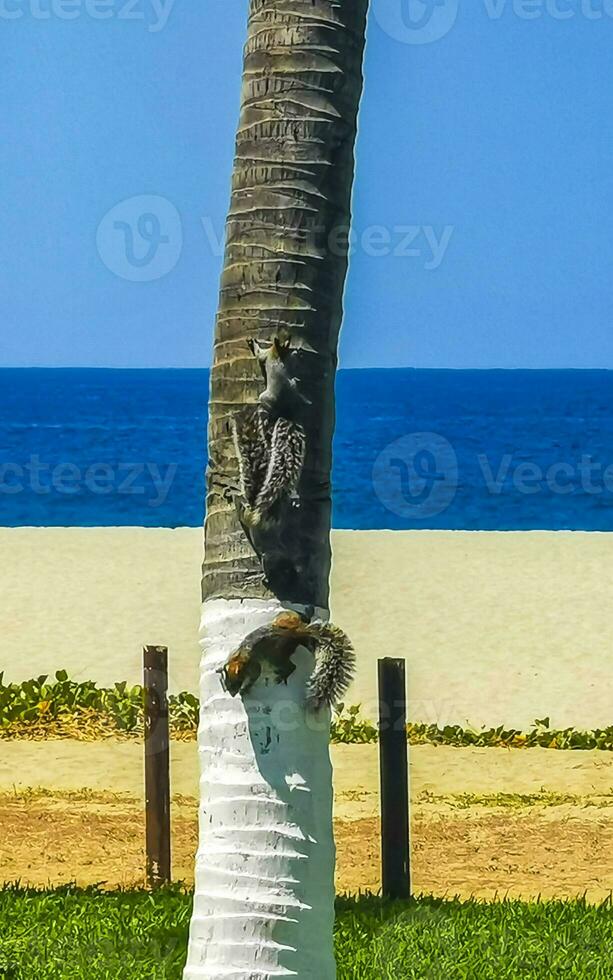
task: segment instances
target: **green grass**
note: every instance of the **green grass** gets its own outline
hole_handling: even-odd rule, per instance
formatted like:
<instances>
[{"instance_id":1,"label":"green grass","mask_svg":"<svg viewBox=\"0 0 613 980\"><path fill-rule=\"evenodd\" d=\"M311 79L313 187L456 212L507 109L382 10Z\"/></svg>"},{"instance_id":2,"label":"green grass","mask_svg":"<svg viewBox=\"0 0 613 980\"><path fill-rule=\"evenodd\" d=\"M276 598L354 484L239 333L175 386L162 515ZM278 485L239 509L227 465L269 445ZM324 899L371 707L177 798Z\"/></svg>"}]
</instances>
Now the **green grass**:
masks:
<instances>
[{"instance_id":1,"label":"green grass","mask_svg":"<svg viewBox=\"0 0 613 980\"><path fill-rule=\"evenodd\" d=\"M67 738L92 741L108 738L143 738L143 688L138 685L131 687L125 682L116 683L112 688L99 688L93 681L73 682L65 670L59 670L52 681L45 675L18 683L5 684L0 671L0 739L26 738L30 739ZM479 730L457 725L442 727L412 721L407 727L407 739L414 745L429 744L462 747L495 747L523 749L537 747L564 750L613 750L613 726L583 732L572 728L557 730L551 727L549 718L536 720L529 732L503 726ZM362 718L360 705L347 706L340 704L332 719L331 738L332 743L357 744L377 743L379 736L378 729L370 720ZM173 739L192 740L196 738L199 712L199 699L188 691L169 696L169 720Z\"/></svg>"},{"instance_id":2,"label":"green grass","mask_svg":"<svg viewBox=\"0 0 613 980\"><path fill-rule=\"evenodd\" d=\"M610 902L598 908L582 902L566 903L472 902L446 901L424 898L407 903L384 903L377 898L338 899L336 937L339 980L523 980L604 980L613 976L613 910ZM8 980L32 980L62 978L69 980L180 980L185 954L192 897L176 887L153 895L144 892L102 893L92 889L85 891L67 888L47 893L7 887L0 895L0 976Z\"/></svg>"},{"instance_id":3,"label":"green grass","mask_svg":"<svg viewBox=\"0 0 613 980\"><path fill-rule=\"evenodd\" d=\"M613 806L613 790L606 793L586 795L563 793L543 789L539 792L526 794L501 792L490 794L465 793L447 796L435 794L426 790L421 792L416 799L417 804L447 805L455 809L468 809L476 807L497 808L518 810L535 807L549 808L564 806L605 809Z\"/></svg>"}]
</instances>

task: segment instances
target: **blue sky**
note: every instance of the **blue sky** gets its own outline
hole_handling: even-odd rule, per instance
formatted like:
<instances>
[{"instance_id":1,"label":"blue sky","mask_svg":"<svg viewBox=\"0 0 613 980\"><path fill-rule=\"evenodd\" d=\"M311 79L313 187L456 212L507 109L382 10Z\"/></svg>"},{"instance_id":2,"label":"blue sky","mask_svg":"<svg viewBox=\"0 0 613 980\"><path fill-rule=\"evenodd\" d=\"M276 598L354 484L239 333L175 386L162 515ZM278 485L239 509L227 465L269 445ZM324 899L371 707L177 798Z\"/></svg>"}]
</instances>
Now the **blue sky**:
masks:
<instances>
[{"instance_id":1,"label":"blue sky","mask_svg":"<svg viewBox=\"0 0 613 980\"><path fill-rule=\"evenodd\" d=\"M355 246L347 291L341 355L343 366L492 367L613 367L613 89L610 84L613 2L605 0L372 0L354 211ZM1 158L3 210L0 228L0 365L185 367L208 365L221 259L219 243L227 208L247 3L239 0L0 0L0 45L4 65Z\"/></svg>"}]
</instances>

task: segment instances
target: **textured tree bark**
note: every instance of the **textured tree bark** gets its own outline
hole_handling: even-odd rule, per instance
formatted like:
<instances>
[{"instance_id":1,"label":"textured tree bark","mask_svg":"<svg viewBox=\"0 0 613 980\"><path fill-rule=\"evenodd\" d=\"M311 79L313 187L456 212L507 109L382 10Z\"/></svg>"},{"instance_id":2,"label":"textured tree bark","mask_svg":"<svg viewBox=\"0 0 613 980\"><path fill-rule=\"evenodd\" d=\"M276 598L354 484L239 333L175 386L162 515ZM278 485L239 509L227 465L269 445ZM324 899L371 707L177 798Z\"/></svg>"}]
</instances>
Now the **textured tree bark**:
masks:
<instances>
[{"instance_id":1,"label":"textured tree bark","mask_svg":"<svg viewBox=\"0 0 613 980\"><path fill-rule=\"evenodd\" d=\"M286 687L259 682L257 694L235 699L222 692L216 671L249 631L269 623L280 609L277 600L218 600L205 603L203 618L203 652L200 689L201 715L198 740L201 769L199 821L200 841L196 859L194 904L184 980L200 978L259 980L293 976L305 980L334 980L336 974L333 950L334 898L334 845L332 829L332 777L329 753L329 711L308 719L304 711L305 683L312 665L308 654L297 655L298 668Z\"/></svg>"},{"instance_id":2,"label":"textured tree bark","mask_svg":"<svg viewBox=\"0 0 613 980\"><path fill-rule=\"evenodd\" d=\"M302 391L312 404L306 418L307 457L299 493L301 506L284 536L296 573L275 586L278 598L319 606L328 605L331 449L334 423L334 384L345 277L357 114L361 92L367 0L251 0L237 143L211 382L208 488L202 598L268 597L262 568L239 523L227 490L237 485L237 468L229 421L239 406L256 401L261 389L261 375L247 345L248 338L270 339L282 326L290 329L295 343L313 348L302 355L299 373Z\"/></svg>"},{"instance_id":3,"label":"textured tree bark","mask_svg":"<svg viewBox=\"0 0 613 980\"><path fill-rule=\"evenodd\" d=\"M310 714L305 709L305 688L313 656L303 649L294 658L298 668L285 687L263 675L250 693L233 699L221 688L219 670L248 633L271 622L282 607L293 607L325 619L328 613L331 448L334 423L334 384L347 258L355 142L368 0L250 0L241 110L211 382L208 487L204 561L199 746L201 765L200 843L196 860L196 887L185 980L201 977L258 980L294 975L303 980L333 980L334 863L331 769L329 755L329 711ZM263 388L259 367L248 346L248 339L271 340L282 327L291 331L293 345L301 348L295 373L305 398L306 461L298 489L299 506L289 508L275 548L282 559L266 573L240 522L232 496L240 484L230 421L243 406L255 403Z\"/></svg>"}]
</instances>

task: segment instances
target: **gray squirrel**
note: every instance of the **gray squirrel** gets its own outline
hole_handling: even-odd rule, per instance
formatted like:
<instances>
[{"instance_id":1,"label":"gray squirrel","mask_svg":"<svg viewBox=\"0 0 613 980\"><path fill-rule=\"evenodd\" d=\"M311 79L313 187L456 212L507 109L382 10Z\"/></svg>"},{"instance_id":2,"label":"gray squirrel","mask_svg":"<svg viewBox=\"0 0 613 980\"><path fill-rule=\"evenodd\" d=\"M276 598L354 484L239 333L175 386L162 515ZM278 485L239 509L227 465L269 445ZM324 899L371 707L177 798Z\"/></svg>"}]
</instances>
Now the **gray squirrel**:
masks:
<instances>
[{"instance_id":1,"label":"gray squirrel","mask_svg":"<svg viewBox=\"0 0 613 980\"><path fill-rule=\"evenodd\" d=\"M261 674L265 663L272 669L277 683L286 682L297 667L291 659L299 647L305 647L315 655L316 666L308 684L306 702L307 709L314 712L337 704L345 693L354 676L356 658L352 643L341 629L331 624L309 621L310 617L289 610L281 612L269 625L257 629L248 635L219 671L225 690L233 696L248 693Z\"/></svg>"},{"instance_id":2,"label":"gray squirrel","mask_svg":"<svg viewBox=\"0 0 613 980\"><path fill-rule=\"evenodd\" d=\"M249 341L250 349L259 362L266 385L256 404L242 409L230 421L239 469L240 490L242 501L238 502L239 516L244 527L253 528L267 521L273 521L277 518L280 504L295 497L302 473L306 451L306 437L304 428L297 419L301 408L311 403L298 391L298 381L290 374L290 363L294 352L289 335L275 337L270 345L263 345L256 341Z\"/></svg>"}]
</instances>

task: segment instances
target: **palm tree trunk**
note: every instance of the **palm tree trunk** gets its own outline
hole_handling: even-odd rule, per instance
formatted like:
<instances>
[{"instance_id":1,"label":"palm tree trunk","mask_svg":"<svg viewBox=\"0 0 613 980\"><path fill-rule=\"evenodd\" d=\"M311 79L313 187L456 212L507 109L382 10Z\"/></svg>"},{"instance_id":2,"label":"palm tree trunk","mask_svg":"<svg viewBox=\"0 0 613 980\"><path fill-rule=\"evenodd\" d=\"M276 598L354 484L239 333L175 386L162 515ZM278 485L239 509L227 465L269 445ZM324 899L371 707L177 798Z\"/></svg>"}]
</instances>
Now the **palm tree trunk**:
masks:
<instances>
[{"instance_id":1,"label":"palm tree trunk","mask_svg":"<svg viewBox=\"0 0 613 980\"><path fill-rule=\"evenodd\" d=\"M247 696L233 699L222 690L218 671L248 633L272 620L280 607L313 608L321 618L327 617L330 562L330 480L337 346L346 273L355 145L368 0L250 0L241 107L211 383L208 486L203 581L200 753L201 767L200 844L196 861L196 890L185 978L264 978L284 976L330 980L335 976L332 940L334 889L334 856L328 714L308 715L304 708L305 683L314 662L306 650L295 658L299 668L285 687L261 680ZM307 452L298 492L300 506L289 510L282 532L282 548L274 551L265 572L241 525L231 494L240 483L230 420L243 406L255 403L262 390L262 377L247 340L270 341L282 327L290 331L294 345L303 349L298 359L299 389L310 403L304 418Z\"/></svg>"}]
</instances>

